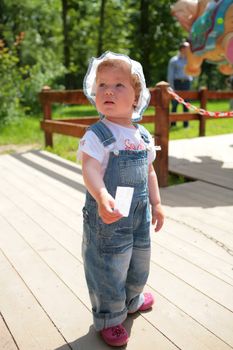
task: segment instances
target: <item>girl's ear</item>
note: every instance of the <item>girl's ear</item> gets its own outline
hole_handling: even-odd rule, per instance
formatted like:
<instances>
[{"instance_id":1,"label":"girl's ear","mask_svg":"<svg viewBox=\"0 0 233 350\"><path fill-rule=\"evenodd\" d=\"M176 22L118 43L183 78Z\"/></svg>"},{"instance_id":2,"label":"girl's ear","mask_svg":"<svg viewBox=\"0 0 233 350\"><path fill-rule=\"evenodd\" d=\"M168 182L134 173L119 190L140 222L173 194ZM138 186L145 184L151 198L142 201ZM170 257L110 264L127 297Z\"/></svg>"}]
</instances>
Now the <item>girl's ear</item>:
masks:
<instances>
[{"instance_id":1,"label":"girl's ear","mask_svg":"<svg viewBox=\"0 0 233 350\"><path fill-rule=\"evenodd\" d=\"M138 97L135 97L135 99L133 105L134 110L137 106L138 102Z\"/></svg>"}]
</instances>

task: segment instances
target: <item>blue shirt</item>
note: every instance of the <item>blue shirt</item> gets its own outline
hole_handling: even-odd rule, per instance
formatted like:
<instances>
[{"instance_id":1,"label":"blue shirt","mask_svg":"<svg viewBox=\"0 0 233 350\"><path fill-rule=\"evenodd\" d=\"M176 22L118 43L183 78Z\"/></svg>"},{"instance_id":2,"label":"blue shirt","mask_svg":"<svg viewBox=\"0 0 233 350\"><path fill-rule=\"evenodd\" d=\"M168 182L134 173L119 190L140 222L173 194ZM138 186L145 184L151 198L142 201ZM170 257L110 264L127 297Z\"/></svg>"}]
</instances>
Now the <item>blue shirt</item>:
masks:
<instances>
[{"instance_id":1,"label":"blue shirt","mask_svg":"<svg viewBox=\"0 0 233 350\"><path fill-rule=\"evenodd\" d=\"M187 59L186 58L181 56L182 55L177 55L173 57L172 57L169 62L168 69L167 80L171 87L174 89L174 80L179 79L192 81L192 77L185 74L184 71L184 67L187 63Z\"/></svg>"}]
</instances>

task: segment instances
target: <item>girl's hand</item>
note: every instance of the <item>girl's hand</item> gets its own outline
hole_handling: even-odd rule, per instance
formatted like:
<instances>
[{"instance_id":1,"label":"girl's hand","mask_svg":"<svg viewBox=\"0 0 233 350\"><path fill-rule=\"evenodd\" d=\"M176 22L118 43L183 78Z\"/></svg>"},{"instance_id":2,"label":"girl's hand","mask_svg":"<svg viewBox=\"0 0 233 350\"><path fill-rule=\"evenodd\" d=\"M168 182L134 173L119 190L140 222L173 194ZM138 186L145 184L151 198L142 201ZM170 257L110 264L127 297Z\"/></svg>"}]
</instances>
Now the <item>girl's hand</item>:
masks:
<instances>
[{"instance_id":1,"label":"girl's hand","mask_svg":"<svg viewBox=\"0 0 233 350\"><path fill-rule=\"evenodd\" d=\"M155 224L155 232L157 232L162 228L164 221L164 215L162 207L160 203L159 203L155 205L151 205L152 223L154 226Z\"/></svg>"},{"instance_id":2,"label":"girl's hand","mask_svg":"<svg viewBox=\"0 0 233 350\"><path fill-rule=\"evenodd\" d=\"M109 224L110 224L117 221L123 217L123 215L118 211L120 210L114 210L115 205L115 201L113 197L106 191L103 192L98 202L98 211L99 215L104 223Z\"/></svg>"}]
</instances>

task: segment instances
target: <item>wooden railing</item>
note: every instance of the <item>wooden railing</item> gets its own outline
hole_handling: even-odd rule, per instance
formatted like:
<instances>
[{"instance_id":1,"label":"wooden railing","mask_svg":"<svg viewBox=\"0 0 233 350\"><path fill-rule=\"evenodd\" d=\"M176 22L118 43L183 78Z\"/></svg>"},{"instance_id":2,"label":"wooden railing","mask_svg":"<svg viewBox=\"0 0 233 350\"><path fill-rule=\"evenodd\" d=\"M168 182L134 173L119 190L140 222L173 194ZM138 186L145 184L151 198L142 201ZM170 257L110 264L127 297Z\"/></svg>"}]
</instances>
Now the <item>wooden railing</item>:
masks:
<instances>
[{"instance_id":1,"label":"wooden railing","mask_svg":"<svg viewBox=\"0 0 233 350\"><path fill-rule=\"evenodd\" d=\"M154 164L160 186L165 188L168 184L168 157L169 133L170 123L173 121L186 121L199 120L199 136L205 136L206 119L213 119L212 117L208 117L195 113L169 113L169 107L171 96L168 92L168 88L169 84L165 82L160 82L155 87L150 89L151 97L150 106L154 107L154 115L147 115L143 117L143 123L154 123L154 137L156 145L160 145L162 150L157 153L156 161ZM52 104L59 103L81 105L87 105L90 103L81 90L54 91L46 86L39 95L43 110L43 121L41 121L41 127L44 131L45 135L45 142L46 146L53 146L53 133L56 133L81 138L84 134L88 126L100 119L97 117L87 117L67 119L52 119ZM189 100L196 100L200 101L200 108L206 109L207 101L215 99L228 99L233 98L233 91L209 91L205 88L198 91L175 91L183 98Z\"/></svg>"}]
</instances>

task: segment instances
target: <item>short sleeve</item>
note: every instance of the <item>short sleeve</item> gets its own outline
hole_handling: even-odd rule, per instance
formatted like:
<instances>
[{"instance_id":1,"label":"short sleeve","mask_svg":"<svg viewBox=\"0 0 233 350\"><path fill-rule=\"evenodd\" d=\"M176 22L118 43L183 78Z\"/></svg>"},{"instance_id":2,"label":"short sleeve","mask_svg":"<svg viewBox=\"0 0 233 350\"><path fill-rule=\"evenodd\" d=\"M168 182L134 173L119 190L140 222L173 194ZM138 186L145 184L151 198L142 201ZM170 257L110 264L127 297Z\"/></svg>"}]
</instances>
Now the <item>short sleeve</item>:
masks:
<instances>
[{"instance_id":1,"label":"short sleeve","mask_svg":"<svg viewBox=\"0 0 233 350\"><path fill-rule=\"evenodd\" d=\"M93 131L89 130L89 132L88 130L80 141L78 150L77 155L77 159L82 161L82 156L83 152L94 158L100 162L100 164L102 164L104 160L105 155L105 151L104 147L98 138Z\"/></svg>"},{"instance_id":2,"label":"short sleeve","mask_svg":"<svg viewBox=\"0 0 233 350\"><path fill-rule=\"evenodd\" d=\"M153 163L154 159L155 161L156 155L156 148L155 150L154 140L149 132L148 131L149 141L149 145L148 160L149 164Z\"/></svg>"}]
</instances>

